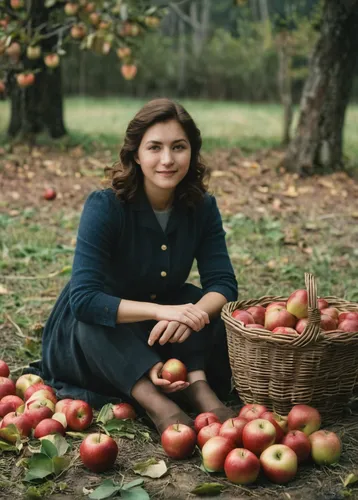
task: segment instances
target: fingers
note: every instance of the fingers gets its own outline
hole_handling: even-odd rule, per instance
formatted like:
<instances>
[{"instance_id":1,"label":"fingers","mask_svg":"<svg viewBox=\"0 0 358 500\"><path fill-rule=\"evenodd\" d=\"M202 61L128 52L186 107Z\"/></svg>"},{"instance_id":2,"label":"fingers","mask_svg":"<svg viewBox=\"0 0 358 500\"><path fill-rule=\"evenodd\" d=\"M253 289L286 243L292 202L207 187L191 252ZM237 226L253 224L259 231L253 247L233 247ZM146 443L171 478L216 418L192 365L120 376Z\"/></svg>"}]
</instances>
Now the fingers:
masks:
<instances>
[{"instance_id":1,"label":"fingers","mask_svg":"<svg viewBox=\"0 0 358 500\"><path fill-rule=\"evenodd\" d=\"M162 361L153 366L149 372L149 377L153 384L159 386L164 387L170 385L171 385L169 381L161 378L160 375L163 365Z\"/></svg>"},{"instance_id":2,"label":"fingers","mask_svg":"<svg viewBox=\"0 0 358 500\"><path fill-rule=\"evenodd\" d=\"M183 325L181 324L177 329L175 333L172 336L169 341L170 343L174 343L179 341L179 340L186 331L188 330L191 332L192 330L185 325Z\"/></svg>"},{"instance_id":3,"label":"fingers","mask_svg":"<svg viewBox=\"0 0 358 500\"><path fill-rule=\"evenodd\" d=\"M185 325L182 325L178 322L173 321L169 323L166 329L162 335L159 340L159 345L163 345L171 339L178 329L187 328Z\"/></svg>"},{"instance_id":4,"label":"fingers","mask_svg":"<svg viewBox=\"0 0 358 500\"><path fill-rule=\"evenodd\" d=\"M177 342L179 343L183 343L184 341L188 339L192 332L192 330L191 329L187 329L183 334L178 340Z\"/></svg>"},{"instance_id":5,"label":"fingers","mask_svg":"<svg viewBox=\"0 0 358 500\"><path fill-rule=\"evenodd\" d=\"M190 308L190 312L193 314L200 320L201 327L202 329L205 325L210 323L209 315L204 311L200 309L200 308L193 304L189 304Z\"/></svg>"},{"instance_id":6,"label":"fingers","mask_svg":"<svg viewBox=\"0 0 358 500\"><path fill-rule=\"evenodd\" d=\"M169 385L171 386L164 387L163 386L162 391L166 393L170 393L180 391L186 389L190 384L189 382L179 381L178 381L171 384Z\"/></svg>"},{"instance_id":7,"label":"fingers","mask_svg":"<svg viewBox=\"0 0 358 500\"><path fill-rule=\"evenodd\" d=\"M148 344L151 346L157 341L166 329L169 323L169 321L163 320L161 320L154 326L148 338Z\"/></svg>"}]
</instances>

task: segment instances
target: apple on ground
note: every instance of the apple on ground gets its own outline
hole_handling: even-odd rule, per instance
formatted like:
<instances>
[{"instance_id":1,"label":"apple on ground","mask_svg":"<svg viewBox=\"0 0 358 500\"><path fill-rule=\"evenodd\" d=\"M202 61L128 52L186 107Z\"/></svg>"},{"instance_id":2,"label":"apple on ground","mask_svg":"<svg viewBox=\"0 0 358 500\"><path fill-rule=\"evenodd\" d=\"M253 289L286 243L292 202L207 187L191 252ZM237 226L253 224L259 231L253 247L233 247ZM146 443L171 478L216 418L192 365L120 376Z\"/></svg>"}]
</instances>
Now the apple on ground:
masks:
<instances>
[{"instance_id":1,"label":"apple on ground","mask_svg":"<svg viewBox=\"0 0 358 500\"><path fill-rule=\"evenodd\" d=\"M55 405L50 400L45 399L41 400L37 400L30 402L30 403L25 410L24 414L28 414L32 422L32 427L35 428L37 424L46 418L51 418L54 412Z\"/></svg>"},{"instance_id":2,"label":"apple on ground","mask_svg":"<svg viewBox=\"0 0 358 500\"><path fill-rule=\"evenodd\" d=\"M344 311L346 312L341 312L338 317L338 321L339 323L343 321L344 320L349 319L358 320L358 312L350 311Z\"/></svg>"},{"instance_id":3,"label":"apple on ground","mask_svg":"<svg viewBox=\"0 0 358 500\"><path fill-rule=\"evenodd\" d=\"M226 458L231 450L235 449L235 446L232 440L221 436L216 436L209 439L204 445L202 449L202 456L204 468L209 472L220 472L224 470L224 465Z\"/></svg>"},{"instance_id":4,"label":"apple on ground","mask_svg":"<svg viewBox=\"0 0 358 500\"><path fill-rule=\"evenodd\" d=\"M3 377L9 377L10 373L9 367L5 361L0 359L0 376Z\"/></svg>"},{"instance_id":5,"label":"apple on ground","mask_svg":"<svg viewBox=\"0 0 358 500\"><path fill-rule=\"evenodd\" d=\"M23 405L23 400L17 396L15 395L8 395L3 397L0 401L0 417L3 417L9 413L14 412L20 407Z\"/></svg>"},{"instance_id":6,"label":"apple on ground","mask_svg":"<svg viewBox=\"0 0 358 500\"><path fill-rule=\"evenodd\" d=\"M200 449L201 449L208 440L213 437L218 436L220 431L221 427L222 424L218 422L214 422L200 429L197 436L197 443Z\"/></svg>"},{"instance_id":7,"label":"apple on ground","mask_svg":"<svg viewBox=\"0 0 358 500\"><path fill-rule=\"evenodd\" d=\"M265 316L265 328L272 331L277 327L287 327L294 328L297 322L297 318L285 309L276 310L274 309L268 310L267 308Z\"/></svg>"},{"instance_id":8,"label":"apple on ground","mask_svg":"<svg viewBox=\"0 0 358 500\"><path fill-rule=\"evenodd\" d=\"M111 468L115 463L118 453L118 446L115 440L111 437L102 433L91 433L82 442L79 449L82 462L87 468L93 472L98 473L103 472Z\"/></svg>"},{"instance_id":9,"label":"apple on ground","mask_svg":"<svg viewBox=\"0 0 358 500\"><path fill-rule=\"evenodd\" d=\"M280 443L283 437L287 431L288 430L287 421L287 417L284 417L274 412L269 411L265 411L260 417L261 418L270 421L274 426L276 430L276 438L275 443Z\"/></svg>"},{"instance_id":10,"label":"apple on ground","mask_svg":"<svg viewBox=\"0 0 358 500\"><path fill-rule=\"evenodd\" d=\"M290 411L288 415L288 430L300 430L308 436L319 429L321 424L321 416L317 409L307 405L295 405Z\"/></svg>"},{"instance_id":11,"label":"apple on ground","mask_svg":"<svg viewBox=\"0 0 358 500\"><path fill-rule=\"evenodd\" d=\"M217 422L221 424L219 417L215 414L211 412L204 412L197 415L197 416L194 421L194 426L196 433L200 433L199 432L202 428L207 426L213 423Z\"/></svg>"},{"instance_id":12,"label":"apple on ground","mask_svg":"<svg viewBox=\"0 0 358 500\"><path fill-rule=\"evenodd\" d=\"M15 384L10 378L6 377L0 376L0 399L1 399L5 396L10 395L14 395L16 391L16 387Z\"/></svg>"},{"instance_id":13,"label":"apple on ground","mask_svg":"<svg viewBox=\"0 0 358 500\"><path fill-rule=\"evenodd\" d=\"M346 332L358 332L358 319L353 319L347 318L340 322L337 329Z\"/></svg>"},{"instance_id":14,"label":"apple on ground","mask_svg":"<svg viewBox=\"0 0 358 500\"><path fill-rule=\"evenodd\" d=\"M329 315L321 314L321 318L320 327L325 331L337 330L337 320L330 316Z\"/></svg>"},{"instance_id":15,"label":"apple on ground","mask_svg":"<svg viewBox=\"0 0 358 500\"><path fill-rule=\"evenodd\" d=\"M311 454L313 459L316 464L321 465L330 465L338 462L341 454L342 447L341 442L338 436L333 432L325 430L319 430L312 433L309 437L311 444Z\"/></svg>"},{"instance_id":16,"label":"apple on ground","mask_svg":"<svg viewBox=\"0 0 358 500\"><path fill-rule=\"evenodd\" d=\"M21 437L29 437L32 427L31 419L25 413L19 414L16 412L11 412L6 415L3 419L0 424L0 437L9 442L15 443L18 437L6 428L11 424L15 425L18 430Z\"/></svg>"},{"instance_id":17,"label":"apple on ground","mask_svg":"<svg viewBox=\"0 0 358 500\"><path fill-rule=\"evenodd\" d=\"M287 446L282 444L274 444L263 451L260 457L261 466L268 479L273 482L279 484L285 484L294 478L297 472L298 465L297 456L293 450Z\"/></svg>"},{"instance_id":18,"label":"apple on ground","mask_svg":"<svg viewBox=\"0 0 358 500\"><path fill-rule=\"evenodd\" d=\"M243 447L251 451L256 455L259 456L265 449L274 444L276 437L276 430L274 425L269 421L262 418L258 418L247 423L243 430L242 438L243 442Z\"/></svg>"},{"instance_id":19,"label":"apple on ground","mask_svg":"<svg viewBox=\"0 0 358 500\"><path fill-rule=\"evenodd\" d=\"M258 324L264 325L266 308L262 306L258 305L256 306L252 306L247 309L247 312L250 313L253 318L255 323Z\"/></svg>"},{"instance_id":20,"label":"apple on ground","mask_svg":"<svg viewBox=\"0 0 358 500\"><path fill-rule=\"evenodd\" d=\"M51 201L55 199L57 195L57 194L54 188L46 188L43 194L43 198L49 201Z\"/></svg>"},{"instance_id":21,"label":"apple on ground","mask_svg":"<svg viewBox=\"0 0 358 500\"><path fill-rule=\"evenodd\" d=\"M337 308L333 307L329 307L321 310L321 314L323 315L324 314L330 316L338 322L339 312Z\"/></svg>"},{"instance_id":22,"label":"apple on ground","mask_svg":"<svg viewBox=\"0 0 358 500\"><path fill-rule=\"evenodd\" d=\"M243 429L248 422L245 418L239 417L234 417L236 418L231 418L225 421L222 425L220 430L219 435L227 438L232 440L235 446L239 448L242 447L242 437Z\"/></svg>"},{"instance_id":23,"label":"apple on ground","mask_svg":"<svg viewBox=\"0 0 358 500\"><path fill-rule=\"evenodd\" d=\"M161 377L166 380L170 381L172 383L179 381L187 381L187 369L183 362L175 358L171 358L165 362L162 368L161 373Z\"/></svg>"},{"instance_id":24,"label":"apple on ground","mask_svg":"<svg viewBox=\"0 0 358 500\"><path fill-rule=\"evenodd\" d=\"M243 406L240 410L238 416L239 417L243 418L249 421L259 418L264 413L268 411L266 407L263 405L252 403Z\"/></svg>"},{"instance_id":25,"label":"apple on ground","mask_svg":"<svg viewBox=\"0 0 358 500\"><path fill-rule=\"evenodd\" d=\"M234 310L232 313L232 317L235 319L244 323L244 325L256 323L256 322L253 317L250 313L244 310Z\"/></svg>"},{"instance_id":26,"label":"apple on ground","mask_svg":"<svg viewBox=\"0 0 358 500\"><path fill-rule=\"evenodd\" d=\"M65 435L65 429L63 425L58 421L52 418L46 418L38 423L34 430L34 437L38 439L51 434L59 434L63 436Z\"/></svg>"},{"instance_id":27,"label":"apple on ground","mask_svg":"<svg viewBox=\"0 0 358 500\"><path fill-rule=\"evenodd\" d=\"M270 303L267 307L266 305L266 313L271 312L269 311L277 310L275 311L286 309L286 304L288 304L284 301L278 301Z\"/></svg>"},{"instance_id":28,"label":"apple on ground","mask_svg":"<svg viewBox=\"0 0 358 500\"><path fill-rule=\"evenodd\" d=\"M296 333L302 334L302 333L308 324L308 318L301 318L297 323L295 327L295 330L298 332Z\"/></svg>"},{"instance_id":29,"label":"apple on ground","mask_svg":"<svg viewBox=\"0 0 358 500\"><path fill-rule=\"evenodd\" d=\"M284 327L280 326L282 327L277 327L272 330L272 333L281 334L292 334L297 335L297 331L293 328L288 327Z\"/></svg>"},{"instance_id":30,"label":"apple on ground","mask_svg":"<svg viewBox=\"0 0 358 500\"><path fill-rule=\"evenodd\" d=\"M225 460L224 467L225 474L228 480L233 483L243 485L253 483L258 477L260 470L260 461L252 452L243 448L236 448L230 451Z\"/></svg>"},{"instance_id":31,"label":"apple on ground","mask_svg":"<svg viewBox=\"0 0 358 500\"><path fill-rule=\"evenodd\" d=\"M322 298L318 298L317 303L319 311L320 310L325 309L329 307L329 305L328 301Z\"/></svg>"},{"instance_id":32,"label":"apple on ground","mask_svg":"<svg viewBox=\"0 0 358 500\"><path fill-rule=\"evenodd\" d=\"M63 399L57 402L55 406L55 413L65 413L66 406L73 402L75 400L67 398L65 399Z\"/></svg>"},{"instance_id":33,"label":"apple on ground","mask_svg":"<svg viewBox=\"0 0 358 500\"><path fill-rule=\"evenodd\" d=\"M27 388L37 383L41 383L43 384L44 382L42 378L36 375L32 374L24 374L19 377L16 382L16 394L22 398L24 398L24 395Z\"/></svg>"},{"instance_id":34,"label":"apple on ground","mask_svg":"<svg viewBox=\"0 0 358 500\"><path fill-rule=\"evenodd\" d=\"M51 401L55 406L57 402L57 399L53 392L53 391L46 389L41 389L36 391L35 391L26 402L25 406L27 407L30 402L37 400L47 399Z\"/></svg>"},{"instance_id":35,"label":"apple on ground","mask_svg":"<svg viewBox=\"0 0 358 500\"><path fill-rule=\"evenodd\" d=\"M119 419L136 419L137 416L135 410L131 404L127 403L120 403L116 404L113 404L112 409L114 418Z\"/></svg>"},{"instance_id":36,"label":"apple on ground","mask_svg":"<svg viewBox=\"0 0 358 500\"><path fill-rule=\"evenodd\" d=\"M298 464L305 462L309 458L311 450L311 444L308 436L301 431L297 430L293 430L288 432L282 439L281 443L289 447L295 452L297 456Z\"/></svg>"},{"instance_id":37,"label":"apple on ground","mask_svg":"<svg viewBox=\"0 0 358 500\"><path fill-rule=\"evenodd\" d=\"M190 427L184 424L177 423L168 426L161 435L161 443L164 450L169 457L176 459L183 459L187 458L193 454L196 444L197 437L195 431Z\"/></svg>"},{"instance_id":38,"label":"apple on ground","mask_svg":"<svg viewBox=\"0 0 358 500\"><path fill-rule=\"evenodd\" d=\"M51 418L59 422L63 425L64 429L68 428L67 427L67 420L65 414L60 412L55 412L52 416Z\"/></svg>"},{"instance_id":39,"label":"apple on ground","mask_svg":"<svg viewBox=\"0 0 358 500\"><path fill-rule=\"evenodd\" d=\"M299 289L292 293L289 297L287 301L287 305L286 307L287 311L299 319L303 318L308 316L308 295L307 290L303 289Z\"/></svg>"},{"instance_id":40,"label":"apple on ground","mask_svg":"<svg viewBox=\"0 0 358 500\"><path fill-rule=\"evenodd\" d=\"M87 402L80 400L73 400L72 402L65 406L65 411L64 411L66 418L68 427L72 430L77 431L85 430L87 428L91 425L93 418L93 412L91 406Z\"/></svg>"},{"instance_id":41,"label":"apple on ground","mask_svg":"<svg viewBox=\"0 0 358 500\"><path fill-rule=\"evenodd\" d=\"M24 400L26 401L36 392L40 390L46 390L50 392L54 395L55 395L53 388L43 383L35 383L26 389L24 396Z\"/></svg>"}]
</instances>

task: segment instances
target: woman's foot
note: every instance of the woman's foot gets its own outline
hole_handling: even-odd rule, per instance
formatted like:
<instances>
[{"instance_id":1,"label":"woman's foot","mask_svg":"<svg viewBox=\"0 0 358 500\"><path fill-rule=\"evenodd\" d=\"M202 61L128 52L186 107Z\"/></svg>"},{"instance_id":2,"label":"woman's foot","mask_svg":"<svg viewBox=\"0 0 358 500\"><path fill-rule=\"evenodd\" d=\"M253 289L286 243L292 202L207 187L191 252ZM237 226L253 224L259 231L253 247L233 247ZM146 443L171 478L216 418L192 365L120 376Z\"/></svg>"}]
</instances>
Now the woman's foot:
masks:
<instances>
[{"instance_id":1,"label":"woman's foot","mask_svg":"<svg viewBox=\"0 0 358 500\"><path fill-rule=\"evenodd\" d=\"M155 412L151 412L147 411L148 416L155 426L157 430L160 435L164 432L167 427L173 424L179 423L184 424L190 427L194 428L194 421L183 411L179 407L179 411L170 415L166 414L159 415Z\"/></svg>"},{"instance_id":2,"label":"woman's foot","mask_svg":"<svg viewBox=\"0 0 358 500\"><path fill-rule=\"evenodd\" d=\"M191 383L189 387L183 391L194 408L198 413L208 412L212 412L219 418L220 422L224 422L226 420L237 416L237 413L220 401L213 390L210 387L206 380L198 380L192 383Z\"/></svg>"}]
</instances>

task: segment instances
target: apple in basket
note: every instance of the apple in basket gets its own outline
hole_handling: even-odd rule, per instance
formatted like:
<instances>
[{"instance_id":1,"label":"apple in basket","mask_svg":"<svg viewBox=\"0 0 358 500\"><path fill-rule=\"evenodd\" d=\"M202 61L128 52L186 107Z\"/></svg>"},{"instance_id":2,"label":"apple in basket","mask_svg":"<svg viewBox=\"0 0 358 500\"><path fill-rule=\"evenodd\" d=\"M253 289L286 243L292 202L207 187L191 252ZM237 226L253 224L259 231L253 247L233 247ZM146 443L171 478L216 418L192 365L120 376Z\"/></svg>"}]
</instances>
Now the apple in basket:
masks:
<instances>
[{"instance_id":1,"label":"apple in basket","mask_svg":"<svg viewBox=\"0 0 358 500\"><path fill-rule=\"evenodd\" d=\"M317 303L319 311L320 310L325 309L329 307L329 305L327 301L328 300L326 300L322 298L318 298Z\"/></svg>"},{"instance_id":2,"label":"apple in basket","mask_svg":"<svg viewBox=\"0 0 358 500\"><path fill-rule=\"evenodd\" d=\"M341 330L345 332L358 332L358 319L352 319L348 318L346 319L345 319L338 324L338 330Z\"/></svg>"},{"instance_id":3,"label":"apple in basket","mask_svg":"<svg viewBox=\"0 0 358 500\"><path fill-rule=\"evenodd\" d=\"M294 328L298 319L292 314L285 309L278 310L276 309L272 309L270 310L266 310L265 319L265 328L272 331L277 327L287 327Z\"/></svg>"},{"instance_id":4,"label":"apple in basket","mask_svg":"<svg viewBox=\"0 0 358 500\"><path fill-rule=\"evenodd\" d=\"M293 328L288 327L284 327L280 326L282 327L276 327L272 332L272 333L281 334L297 334L297 331Z\"/></svg>"},{"instance_id":5,"label":"apple in basket","mask_svg":"<svg viewBox=\"0 0 358 500\"><path fill-rule=\"evenodd\" d=\"M322 330L327 331L336 330L337 328L337 320L328 315L322 314L321 315L321 319L320 326Z\"/></svg>"},{"instance_id":6,"label":"apple in basket","mask_svg":"<svg viewBox=\"0 0 358 500\"><path fill-rule=\"evenodd\" d=\"M286 308L288 312L295 316L297 319L303 318L308 316L308 297L307 290L303 289L299 289L292 293L288 299Z\"/></svg>"},{"instance_id":7,"label":"apple in basket","mask_svg":"<svg viewBox=\"0 0 358 500\"><path fill-rule=\"evenodd\" d=\"M249 307L246 311L251 314L253 318L255 323L258 324L264 325L265 316L266 308L262 306L258 305L257 306L253 306Z\"/></svg>"},{"instance_id":8,"label":"apple in basket","mask_svg":"<svg viewBox=\"0 0 358 500\"><path fill-rule=\"evenodd\" d=\"M253 483L258 477L260 470L260 460L252 452L243 448L237 448L231 451L230 451L225 460L224 467L225 474L228 480L233 483L243 485Z\"/></svg>"},{"instance_id":9,"label":"apple in basket","mask_svg":"<svg viewBox=\"0 0 358 500\"><path fill-rule=\"evenodd\" d=\"M246 325L251 323L255 323L255 321L252 315L246 311L244 310L234 310L232 313L232 317L244 323L244 325Z\"/></svg>"},{"instance_id":10,"label":"apple in basket","mask_svg":"<svg viewBox=\"0 0 358 500\"><path fill-rule=\"evenodd\" d=\"M321 424L321 416L317 409L307 405L294 405L288 415L288 430L300 430L308 436L319 429Z\"/></svg>"},{"instance_id":11,"label":"apple in basket","mask_svg":"<svg viewBox=\"0 0 358 500\"><path fill-rule=\"evenodd\" d=\"M265 329L265 326L261 324L257 324L253 323L254 324L245 324L246 328L253 329Z\"/></svg>"},{"instance_id":12,"label":"apple in basket","mask_svg":"<svg viewBox=\"0 0 358 500\"><path fill-rule=\"evenodd\" d=\"M277 301L269 304L266 308L266 313L273 310L279 310L286 309L286 302L282 301Z\"/></svg>"},{"instance_id":13,"label":"apple in basket","mask_svg":"<svg viewBox=\"0 0 358 500\"><path fill-rule=\"evenodd\" d=\"M327 307L329 308L322 309L321 312L322 315L326 315L330 316L338 322L339 312L337 308L331 307Z\"/></svg>"},{"instance_id":14,"label":"apple in basket","mask_svg":"<svg viewBox=\"0 0 358 500\"><path fill-rule=\"evenodd\" d=\"M304 330L308 324L308 318L301 318L297 323L295 327L295 329L297 332L297 333L301 334Z\"/></svg>"},{"instance_id":15,"label":"apple in basket","mask_svg":"<svg viewBox=\"0 0 358 500\"><path fill-rule=\"evenodd\" d=\"M352 320L358 320L358 312L346 311L348 312L343 312L339 314L338 318L338 322L341 323L342 321L347 319ZM0 374L1 376L1 372Z\"/></svg>"}]
</instances>

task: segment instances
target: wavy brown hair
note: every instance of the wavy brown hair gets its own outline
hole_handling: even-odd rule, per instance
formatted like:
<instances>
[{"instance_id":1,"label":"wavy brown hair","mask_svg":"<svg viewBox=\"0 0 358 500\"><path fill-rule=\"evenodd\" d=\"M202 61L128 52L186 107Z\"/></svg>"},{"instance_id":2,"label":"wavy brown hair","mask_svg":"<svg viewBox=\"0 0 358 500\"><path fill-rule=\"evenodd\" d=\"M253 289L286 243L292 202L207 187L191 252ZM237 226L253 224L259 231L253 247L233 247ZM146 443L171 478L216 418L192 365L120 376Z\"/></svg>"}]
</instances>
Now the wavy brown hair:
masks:
<instances>
[{"instance_id":1,"label":"wavy brown hair","mask_svg":"<svg viewBox=\"0 0 358 500\"><path fill-rule=\"evenodd\" d=\"M201 134L194 121L187 111L179 104L166 98L152 100L145 104L130 122L127 128L123 145L120 152L118 161L114 163L112 167L106 167L105 171L111 186L119 199L129 201L133 199L139 186L143 184L143 174L141 168L135 161L135 157L146 130L154 124L171 120L175 120L183 127L191 146L191 158L188 173L178 185L175 192L175 199L184 201L189 206L194 206L200 201L207 190L209 178L209 170L202 162L200 154L202 143Z\"/></svg>"}]
</instances>

